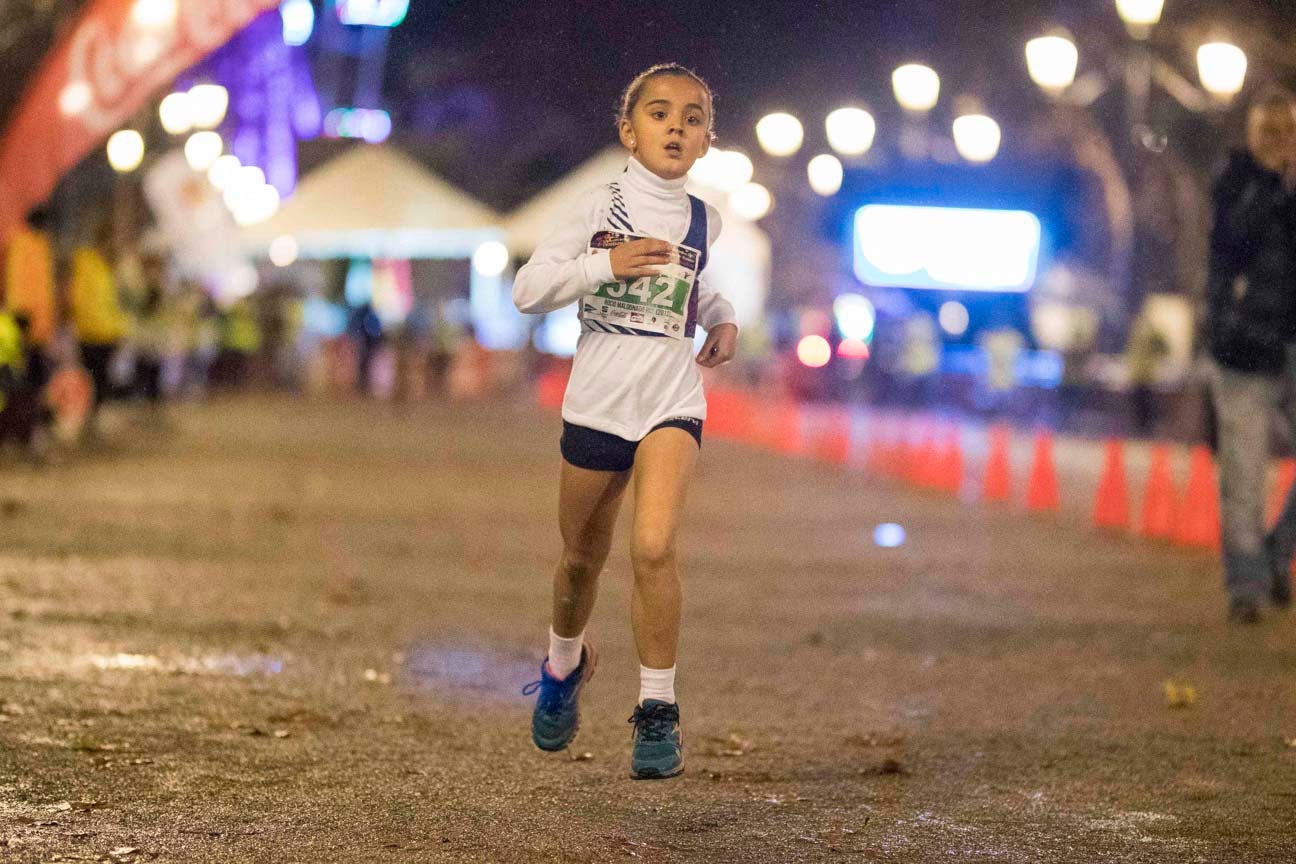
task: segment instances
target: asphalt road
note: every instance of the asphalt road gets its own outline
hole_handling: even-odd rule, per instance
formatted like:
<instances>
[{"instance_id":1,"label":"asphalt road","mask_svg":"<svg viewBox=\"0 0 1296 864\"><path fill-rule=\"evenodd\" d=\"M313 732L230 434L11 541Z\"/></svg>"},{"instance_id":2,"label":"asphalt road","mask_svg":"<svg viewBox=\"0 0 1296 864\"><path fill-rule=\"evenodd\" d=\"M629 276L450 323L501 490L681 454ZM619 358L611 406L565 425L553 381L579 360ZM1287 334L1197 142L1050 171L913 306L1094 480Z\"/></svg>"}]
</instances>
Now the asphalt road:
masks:
<instances>
[{"instance_id":1,"label":"asphalt road","mask_svg":"<svg viewBox=\"0 0 1296 864\"><path fill-rule=\"evenodd\" d=\"M1068 862L1290 862L1296 859L1296 630L1290 616L1272 615L1252 630L1226 625L1217 565L1209 556L1093 533L1065 516L1036 519L872 482L854 472L709 441L681 536L686 596L679 680L688 772L676 781L629 781L629 717L638 684L628 620L630 570L623 523L591 628L602 662L586 698L582 732L568 755L541 754L530 745L523 685L535 678L546 634L549 574L556 557L557 416L506 404L395 407L256 398L177 408L171 433L143 430L122 414L107 447L39 471L7 458L0 475L0 861L692 862L925 861ZM896 550L874 545L875 525L901 523L908 539Z\"/></svg>"}]
</instances>

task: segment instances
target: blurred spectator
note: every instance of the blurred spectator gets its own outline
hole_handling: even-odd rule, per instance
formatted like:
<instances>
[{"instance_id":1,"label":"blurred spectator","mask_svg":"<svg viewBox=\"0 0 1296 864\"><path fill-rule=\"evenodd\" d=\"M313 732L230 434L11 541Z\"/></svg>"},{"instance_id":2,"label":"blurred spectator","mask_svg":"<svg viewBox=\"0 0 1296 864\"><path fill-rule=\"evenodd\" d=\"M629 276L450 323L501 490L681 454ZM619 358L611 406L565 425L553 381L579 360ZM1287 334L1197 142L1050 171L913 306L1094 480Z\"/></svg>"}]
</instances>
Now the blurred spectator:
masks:
<instances>
[{"instance_id":1,"label":"blurred spectator","mask_svg":"<svg viewBox=\"0 0 1296 864\"><path fill-rule=\"evenodd\" d=\"M905 404L914 408L925 408L931 405L934 397L933 393L940 361L940 343L935 318L924 312L918 312L904 323L904 340L900 358L900 372L906 388Z\"/></svg>"},{"instance_id":2,"label":"blurred spectator","mask_svg":"<svg viewBox=\"0 0 1296 864\"><path fill-rule=\"evenodd\" d=\"M26 316L29 323L27 344L30 363L26 374L42 388L50 374L48 354L55 332L56 320L54 264L48 231L49 213L41 207L28 213L25 227L13 236L7 251L4 292L5 309Z\"/></svg>"},{"instance_id":3,"label":"blurred spectator","mask_svg":"<svg viewBox=\"0 0 1296 864\"><path fill-rule=\"evenodd\" d=\"M1127 348L1126 359L1131 387L1131 400L1135 432L1141 436L1149 436L1155 429L1155 389L1161 364L1169 354L1169 343L1149 318L1146 311L1135 320Z\"/></svg>"},{"instance_id":4,"label":"blurred spectator","mask_svg":"<svg viewBox=\"0 0 1296 864\"><path fill-rule=\"evenodd\" d=\"M71 316L83 362L95 386L90 419L91 429L99 407L110 393L110 363L127 330L127 321L120 305L115 278L109 263L109 225L105 221L97 233L98 246L84 245L73 250L69 299Z\"/></svg>"},{"instance_id":5,"label":"blurred spectator","mask_svg":"<svg viewBox=\"0 0 1296 864\"><path fill-rule=\"evenodd\" d=\"M173 343L175 326L172 299L169 295L165 260L161 255L150 253L142 257L142 295L135 313L136 317L133 339L135 350L134 392L136 397L144 399L151 409L159 410L162 402L164 364Z\"/></svg>"},{"instance_id":6,"label":"blurred spectator","mask_svg":"<svg viewBox=\"0 0 1296 864\"><path fill-rule=\"evenodd\" d=\"M1284 370L1291 377L1292 342L1296 337L1296 204L1292 181L1296 162L1296 112L1287 96L1272 96L1252 106L1248 119L1248 151L1233 154L1214 191L1214 222L1210 242L1207 341L1213 362L1212 398L1218 435L1223 531L1223 560L1230 602L1229 615L1235 621L1254 624L1259 618L1259 604L1266 595L1282 607L1291 599L1288 572L1296 542L1296 491L1270 538L1263 538L1265 494L1272 417L1284 400Z\"/></svg>"},{"instance_id":7,"label":"blurred spectator","mask_svg":"<svg viewBox=\"0 0 1296 864\"><path fill-rule=\"evenodd\" d=\"M0 311L0 442L12 439L18 442L32 459L43 459L50 416L44 405L43 390L47 376L43 370L38 371L42 355L30 338L30 324L25 315Z\"/></svg>"},{"instance_id":8,"label":"blurred spectator","mask_svg":"<svg viewBox=\"0 0 1296 864\"><path fill-rule=\"evenodd\" d=\"M246 385L251 358L260 350L262 343L262 333L255 309L250 299L244 298L235 303L219 316L219 350L212 368L211 375L213 385L235 388Z\"/></svg>"},{"instance_id":9,"label":"blurred spectator","mask_svg":"<svg viewBox=\"0 0 1296 864\"><path fill-rule=\"evenodd\" d=\"M984 395L986 407L993 414L1011 414L1012 397L1017 387L1017 361L1025 346L1025 340L1021 332L1012 326L1003 325L982 333L977 340L986 358L986 373L984 383Z\"/></svg>"},{"instance_id":10,"label":"blurred spectator","mask_svg":"<svg viewBox=\"0 0 1296 864\"><path fill-rule=\"evenodd\" d=\"M360 307L353 309L348 326L357 346L357 387L360 395L370 395L373 383L372 375L375 356L383 341L383 330L381 321L370 303L366 302Z\"/></svg>"}]
</instances>

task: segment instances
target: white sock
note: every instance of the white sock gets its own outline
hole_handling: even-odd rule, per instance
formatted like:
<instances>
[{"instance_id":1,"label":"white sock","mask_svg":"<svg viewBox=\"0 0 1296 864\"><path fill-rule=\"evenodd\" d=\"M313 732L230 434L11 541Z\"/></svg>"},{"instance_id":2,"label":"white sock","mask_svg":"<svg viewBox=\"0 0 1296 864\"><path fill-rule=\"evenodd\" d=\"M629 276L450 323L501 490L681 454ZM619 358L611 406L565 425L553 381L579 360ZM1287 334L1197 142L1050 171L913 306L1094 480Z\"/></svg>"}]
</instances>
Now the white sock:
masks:
<instances>
[{"instance_id":1,"label":"white sock","mask_svg":"<svg viewBox=\"0 0 1296 864\"><path fill-rule=\"evenodd\" d=\"M549 643L548 665L551 674L560 680L565 678L579 666L581 659L583 640L583 632L574 637L566 638L558 636L551 627L549 633L550 638Z\"/></svg>"},{"instance_id":2,"label":"white sock","mask_svg":"<svg viewBox=\"0 0 1296 864\"><path fill-rule=\"evenodd\" d=\"M647 699L656 699L673 705L676 701L674 685L676 666L665 669L653 669L640 665L640 676L641 680L639 698L640 705Z\"/></svg>"}]
</instances>

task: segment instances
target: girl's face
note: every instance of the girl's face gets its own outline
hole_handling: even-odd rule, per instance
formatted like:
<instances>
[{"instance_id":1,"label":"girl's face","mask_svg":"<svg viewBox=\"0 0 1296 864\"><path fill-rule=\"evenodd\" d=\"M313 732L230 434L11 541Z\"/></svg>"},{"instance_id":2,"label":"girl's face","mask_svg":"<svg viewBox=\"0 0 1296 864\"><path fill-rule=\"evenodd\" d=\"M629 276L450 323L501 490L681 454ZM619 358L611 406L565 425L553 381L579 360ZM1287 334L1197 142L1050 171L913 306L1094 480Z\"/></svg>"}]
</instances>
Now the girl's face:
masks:
<instances>
[{"instance_id":1,"label":"girl's face","mask_svg":"<svg viewBox=\"0 0 1296 864\"><path fill-rule=\"evenodd\" d=\"M620 124L620 140L642 164L655 174L665 179L676 179L685 176L696 160L706 153L710 145L710 101L706 92L695 80L686 76L658 75L645 83L628 119L623 119Z\"/></svg>"}]
</instances>

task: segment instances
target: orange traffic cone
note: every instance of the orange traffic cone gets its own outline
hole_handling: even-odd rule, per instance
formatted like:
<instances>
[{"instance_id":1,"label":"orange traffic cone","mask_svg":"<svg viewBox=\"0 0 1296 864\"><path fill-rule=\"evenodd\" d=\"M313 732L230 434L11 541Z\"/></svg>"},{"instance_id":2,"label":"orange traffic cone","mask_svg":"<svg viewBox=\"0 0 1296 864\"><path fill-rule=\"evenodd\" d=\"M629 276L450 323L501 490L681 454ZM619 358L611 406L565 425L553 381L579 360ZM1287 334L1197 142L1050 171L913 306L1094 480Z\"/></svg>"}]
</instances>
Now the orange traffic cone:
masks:
<instances>
[{"instance_id":1,"label":"orange traffic cone","mask_svg":"<svg viewBox=\"0 0 1296 864\"><path fill-rule=\"evenodd\" d=\"M540 406L549 409L556 409L561 408L563 402L568 381L568 374L554 371L541 374L537 380L537 399Z\"/></svg>"},{"instance_id":2,"label":"orange traffic cone","mask_svg":"<svg viewBox=\"0 0 1296 864\"><path fill-rule=\"evenodd\" d=\"M1008 501L1011 497L1011 473L1009 456L1010 440L1010 432L1005 426L997 425L990 430L990 452L986 467L983 489L983 496L986 501Z\"/></svg>"},{"instance_id":3,"label":"orange traffic cone","mask_svg":"<svg viewBox=\"0 0 1296 864\"><path fill-rule=\"evenodd\" d=\"M1060 508L1060 496L1058 482L1053 459L1053 437L1050 432L1040 431L1036 436L1033 460L1027 494L1027 510L1041 512L1054 512Z\"/></svg>"},{"instance_id":4,"label":"orange traffic cone","mask_svg":"<svg viewBox=\"0 0 1296 864\"><path fill-rule=\"evenodd\" d=\"M850 415L842 409L834 409L828 414L826 427L817 440L816 456L822 460L834 464L843 465L848 462L850 451Z\"/></svg>"},{"instance_id":5,"label":"orange traffic cone","mask_svg":"<svg viewBox=\"0 0 1296 864\"><path fill-rule=\"evenodd\" d=\"M929 425L920 433L921 437L918 446L914 449L910 465L912 482L920 488L929 489L935 488L938 482L939 463L934 434Z\"/></svg>"},{"instance_id":6,"label":"orange traffic cone","mask_svg":"<svg viewBox=\"0 0 1296 864\"><path fill-rule=\"evenodd\" d=\"M1296 460L1290 459L1285 459L1280 462L1275 484L1272 488L1267 508L1267 524L1272 525L1276 522L1284 507L1292 488L1293 483L1296 479Z\"/></svg>"},{"instance_id":7,"label":"orange traffic cone","mask_svg":"<svg viewBox=\"0 0 1296 864\"><path fill-rule=\"evenodd\" d=\"M944 447L941 453L939 461L939 472L936 485L939 490L952 494L958 495L962 488L963 480L963 459L960 436L957 426L951 425L947 433Z\"/></svg>"},{"instance_id":8,"label":"orange traffic cone","mask_svg":"<svg viewBox=\"0 0 1296 864\"><path fill-rule=\"evenodd\" d=\"M1104 470L1098 487L1093 516L1095 527L1127 530L1130 526L1130 506L1124 464L1123 447L1119 439L1110 439L1107 444Z\"/></svg>"},{"instance_id":9,"label":"orange traffic cone","mask_svg":"<svg viewBox=\"0 0 1296 864\"><path fill-rule=\"evenodd\" d=\"M1178 506L1178 497L1172 473L1169 448L1162 444L1153 447L1147 486L1143 502L1142 515L1139 532L1142 537L1155 539L1170 539L1174 535Z\"/></svg>"},{"instance_id":10,"label":"orange traffic cone","mask_svg":"<svg viewBox=\"0 0 1296 864\"><path fill-rule=\"evenodd\" d=\"M778 425L776 433L776 448L780 451L787 454L799 454L802 449L801 412L798 405L794 401L786 400L777 406Z\"/></svg>"},{"instance_id":11,"label":"orange traffic cone","mask_svg":"<svg viewBox=\"0 0 1296 864\"><path fill-rule=\"evenodd\" d=\"M1175 539L1183 545L1216 548L1220 541L1220 519L1217 482L1215 469L1209 448L1199 445L1191 451L1189 479L1186 490L1183 512Z\"/></svg>"},{"instance_id":12,"label":"orange traffic cone","mask_svg":"<svg viewBox=\"0 0 1296 864\"><path fill-rule=\"evenodd\" d=\"M734 410L736 392L712 386L707 388L705 392L705 398L707 406L706 427L707 434L712 437L724 439L733 437L735 423Z\"/></svg>"}]
</instances>

